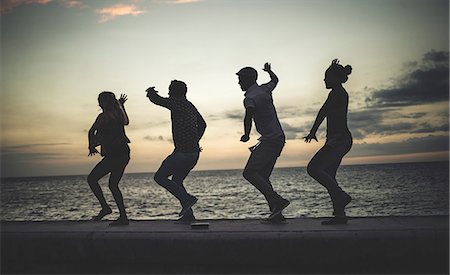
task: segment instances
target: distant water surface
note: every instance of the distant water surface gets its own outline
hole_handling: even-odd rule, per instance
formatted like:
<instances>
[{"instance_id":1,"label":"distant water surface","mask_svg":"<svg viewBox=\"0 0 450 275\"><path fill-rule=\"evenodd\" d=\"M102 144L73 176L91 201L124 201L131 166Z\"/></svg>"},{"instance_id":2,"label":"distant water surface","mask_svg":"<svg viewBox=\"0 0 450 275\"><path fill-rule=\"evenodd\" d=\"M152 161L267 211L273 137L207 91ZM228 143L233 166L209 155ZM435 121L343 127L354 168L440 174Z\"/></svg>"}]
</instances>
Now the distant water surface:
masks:
<instances>
[{"instance_id":1,"label":"distant water surface","mask_svg":"<svg viewBox=\"0 0 450 275\"><path fill-rule=\"evenodd\" d=\"M449 162L430 162L428 163L414 163L341 166L338 172L337 178L341 185L354 199L347 209L347 214L351 216L428 215L449 215ZM1 180L1 220L86 220L98 213L99 206L86 181L86 176L60 176L54 177L19 178L5 178ZM198 219L217 219L260 218L268 215L268 207L262 195L251 185L242 178L242 170L221 170L219 171L193 171L185 181L187 190L198 197L199 201L193 208ZM291 201L290 205L284 212L287 217L317 217L330 216L332 211L331 204L326 190L307 175L306 168L276 168L273 173L271 179L276 191ZM180 209L178 201L154 182L152 173L125 174L120 185L124 196L130 219L175 219ZM105 195L115 212L109 216L112 220L118 216L115 204L107 185L107 177L100 181Z\"/></svg>"}]
</instances>

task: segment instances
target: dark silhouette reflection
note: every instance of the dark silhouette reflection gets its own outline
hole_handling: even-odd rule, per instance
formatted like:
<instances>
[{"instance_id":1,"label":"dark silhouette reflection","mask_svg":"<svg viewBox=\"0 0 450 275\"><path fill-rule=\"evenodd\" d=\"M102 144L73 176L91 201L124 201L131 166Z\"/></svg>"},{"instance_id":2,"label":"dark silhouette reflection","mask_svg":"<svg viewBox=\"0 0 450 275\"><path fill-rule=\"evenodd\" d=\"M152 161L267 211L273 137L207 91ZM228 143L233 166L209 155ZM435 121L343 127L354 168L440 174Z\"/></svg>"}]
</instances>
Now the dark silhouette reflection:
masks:
<instances>
[{"instance_id":1,"label":"dark silhouette reflection","mask_svg":"<svg viewBox=\"0 0 450 275\"><path fill-rule=\"evenodd\" d=\"M336 173L343 157L352 148L352 136L347 125L348 95L342 84L348 80L348 76L353 69L348 65L343 67L336 58L325 72L325 84L326 88L331 90L326 101L319 111L313 126L310 132L304 139L308 144L313 139L317 141L316 132L323 120L327 117L327 139L325 144L314 156L310 161L307 168L309 175L321 184L327 189L333 204L333 218L322 223L323 225L334 224L345 224L348 220L346 216L345 209L352 199L347 193L340 188L336 178Z\"/></svg>"},{"instance_id":2,"label":"dark silhouette reflection","mask_svg":"<svg viewBox=\"0 0 450 275\"><path fill-rule=\"evenodd\" d=\"M271 213L269 217L263 221L276 223L286 221L281 211L288 206L290 202L279 195L274 189L269 178L273 170L277 159L280 155L285 143L285 136L277 116L276 110L273 104L272 93L278 82L278 77L272 72L270 63L266 63L263 70L267 72L271 79L268 83L261 85L257 85L257 72L254 68L248 67L243 68L237 73L240 87L245 93L244 105L245 109L244 128L244 134L241 138L242 142L248 142L253 119L255 123L256 129L261 136L258 143L254 146L250 147L251 154L245 167L243 174L244 178L257 188L264 196L268 203Z\"/></svg>"},{"instance_id":3,"label":"dark silhouette reflection","mask_svg":"<svg viewBox=\"0 0 450 275\"><path fill-rule=\"evenodd\" d=\"M130 158L130 150L128 144L130 141L125 133L124 125L129 125L129 120L123 104L128 100L126 95L122 94L118 101L112 92L101 92L98 97L98 102L103 111L97 118L88 133L89 145L89 157L99 153L96 148L100 144L103 158L92 170L87 179L89 186L100 203L102 210L92 219L97 221L101 219L112 212L104 197L102 190L98 183L99 179L110 173L109 182L109 186L119 210L120 215L118 219L109 225L126 225L129 223L125 209L123 197L118 185Z\"/></svg>"},{"instance_id":4,"label":"dark silhouette reflection","mask_svg":"<svg viewBox=\"0 0 450 275\"><path fill-rule=\"evenodd\" d=\"M193 213L192 206L197 202L197 198L187 192L183 184L184 180L197 163L201 149L199 143L206 129L206 123L201 115L193 104L186 99L187 88L184 82L173 80L169 87L169 97L165 98L158 95L153 86L146 90L147 96L152 103L167 108L171 111L172 129L173 140L175 148L172 154L165 159L154 176L154 180L168 191L180 201L182 208L178 222L185 223L195 222L195 217Z\"/></svg>"}]
</instances>

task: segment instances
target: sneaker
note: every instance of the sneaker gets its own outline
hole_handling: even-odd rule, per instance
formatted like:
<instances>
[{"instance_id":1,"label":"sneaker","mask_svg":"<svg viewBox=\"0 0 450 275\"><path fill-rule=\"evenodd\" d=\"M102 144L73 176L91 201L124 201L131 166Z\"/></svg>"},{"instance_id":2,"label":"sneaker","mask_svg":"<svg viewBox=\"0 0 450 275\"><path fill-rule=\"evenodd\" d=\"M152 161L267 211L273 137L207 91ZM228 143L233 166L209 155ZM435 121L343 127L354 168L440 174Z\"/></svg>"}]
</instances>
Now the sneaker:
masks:
<instances>
[{"instance_id":1,"label":"sneaker","mask_svg":"<svg viewBox=\"0 0 450 275\"><path fill-rule=\"evenodd\" d=\"M286 223L286 219L281 213L277 215L276 215L271 218L270 219L270 215L268 218L263 218L265 219L261 220L261 223L266 224L284 224Z\"/></svg>"},{"instance_id":2,"label":"sneaker","mask_svg":"<svg viewBox=\"0 0 450 275\"><path fill-rule=\"evenodd\" d=\"M188 224L192 223L196 221L196 219L194 215L186 215L181 217L174 222L177 224Z\"/></svg>"},{"instance_id":3,"label":"sneaker","mask_svg":"<svg viewBox=\"0 0 450 275\"><path fill-rule=\"evenodd\" d=\"M324 225L332 225L347 224L348 220L348 217L344 216L337 216L325 221L322 221L321 224Z\"/></svg>"},{"instance_id":4,"label":"sneaker","mask_svg":"<svg viewBox=\"0 0 450 275\"><path fill-rule=\"evenodd\" d=\"M182 204L183 206L181 212L180 211L179 216L184 216L186 213L198 200L195 196L190 196L190 197L186 202Z\"/></svg>"},{"instance_id":5,"label":"sneaker","mask_svg":"<svg viewBox=\"0 0 450 275\"><path fill-rule=\"evenodd\" d=\"M270 213L269 219L271 219L280 214L290 203L289 201L283 198L280 199L280 200L275 203L271 215Z\"/></svg>"}]
</instances>

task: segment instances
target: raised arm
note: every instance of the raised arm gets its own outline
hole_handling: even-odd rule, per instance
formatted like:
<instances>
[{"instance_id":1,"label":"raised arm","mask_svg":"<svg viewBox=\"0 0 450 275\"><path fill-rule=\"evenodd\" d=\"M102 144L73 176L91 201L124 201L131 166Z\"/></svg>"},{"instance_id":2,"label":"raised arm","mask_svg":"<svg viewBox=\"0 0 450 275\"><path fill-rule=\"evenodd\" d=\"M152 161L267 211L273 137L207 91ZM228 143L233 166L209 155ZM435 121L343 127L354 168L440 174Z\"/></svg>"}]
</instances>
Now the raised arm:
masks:
<instances>
[{"instance_id":1,"label":"raised arm","mask_svg":"<svg viewBox=\"0 0 450 275\"><path fill-rule=\"evenodd\" d=\"M264 66L263 70L267 72L269 75L271 79L271 83L272 81L275 85L276 86L279 81L279 80L277 76L271 69L271 64L269 63L265 63Z\"/></svg>"},{"instance_id":2,"label":"raised arm","mask_svg":"<svg viewBox=\"0 0 450 275\"><path fill-rule=\"evenodd\" d=\"M250 133L252 126L252 122L254 114L254 108L252 107L247 107L245 112L244 123L244 134L239 141L246 142L250 139Z\"/></svg>"},{"instance_id":3,"label":"raised arm","mask_svg":"<svg viewBox=\"0 0 450 275\"><path fill-rule=\"evenodd\" d=\"M127 97L126 94L121 94L121 95L118 101L121 108L123 117L124 125L129 125L129 118L125 109L124 103L127 101Z\"/></svg>"},{"instance_id":4,"label":"raised arm","mask_svg":"<svg viewBox=\"0 0 450 275\"><path fill-rule=\"evenodd\" d=\"M146 91L147 93L146 97L147 96L151 102L157 105L165 107L170 109L170 102L171 102L169 98L165 98L158 95L158 91L155 90L155 87L149 87Z\"/></svg>"}]
</instances>

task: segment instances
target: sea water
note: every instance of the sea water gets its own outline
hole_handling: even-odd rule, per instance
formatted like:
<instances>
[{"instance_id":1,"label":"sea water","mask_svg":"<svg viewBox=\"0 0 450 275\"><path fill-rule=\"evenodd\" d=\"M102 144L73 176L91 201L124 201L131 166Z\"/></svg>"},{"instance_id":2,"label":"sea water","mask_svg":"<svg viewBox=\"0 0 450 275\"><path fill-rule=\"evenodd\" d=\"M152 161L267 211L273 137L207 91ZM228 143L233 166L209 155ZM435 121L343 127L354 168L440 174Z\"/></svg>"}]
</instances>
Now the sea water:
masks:
<instances>
[{"instance_id":1,"label":"sea water","mask_svg":"<svg viewBox=\"0 0 450 275\"><path fill-rule=\"evenodd\" d=\"M347 215L352 216L378 216L449 215L449 162L429 162L422 163L382 164L342 166L338 170L337 179L343 189L352 196L353 200L347 208ZM87 220L98 213L100 208L86 181L86 175L64 176L25 178L3 178L0 185L1 197L1 220L15 221L24 220ZM261 194L242 177L242 170L220 170L216 171L192 171L184 182L187 190L199 199L193 208L197 219L234 219L266 217L269 213L268 205ZM277 192L292 202L283 212L286 217L321 217L330 216L332 211L331 203L325 188L309 177L304 167L297 168L275 168L271 177L271 182ZM124 174L120 184L129 218L137 220L176 219L181 208L179 202L153 180L153 173ZM114 211L108 218L115 219L119 214L111 194L105 176L100 183L106 198Z\"/></svg>"}]
</instances>

